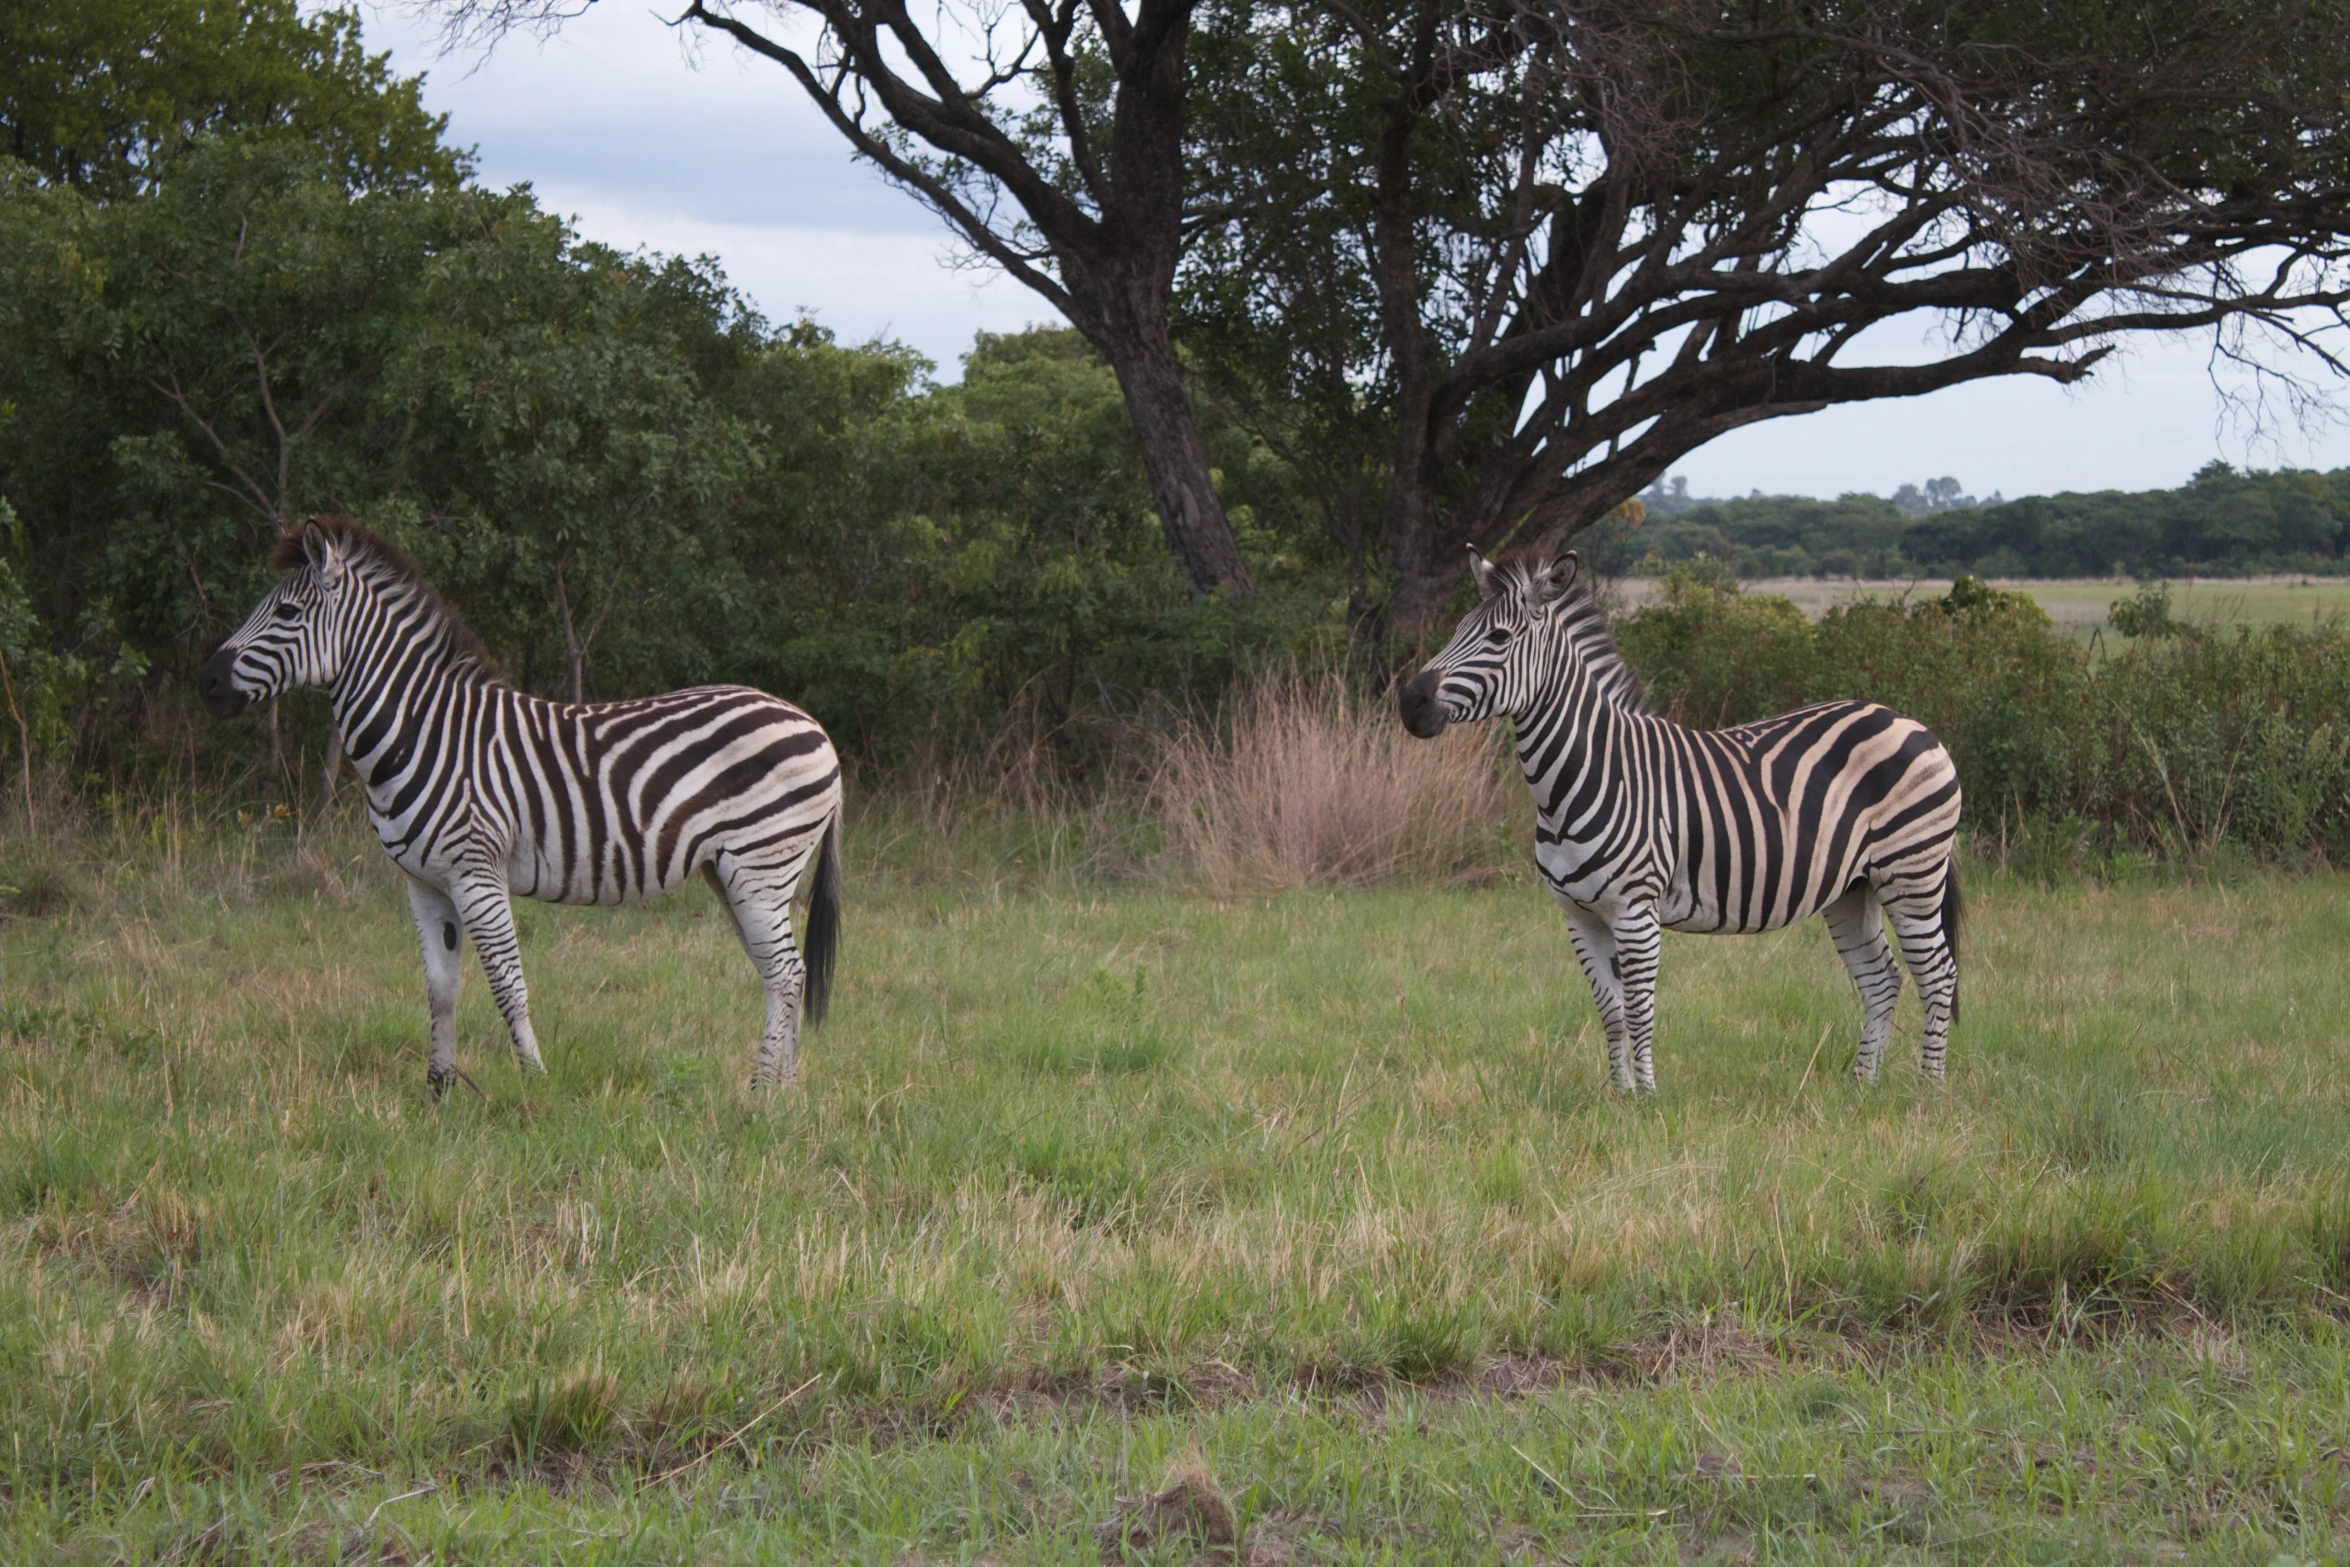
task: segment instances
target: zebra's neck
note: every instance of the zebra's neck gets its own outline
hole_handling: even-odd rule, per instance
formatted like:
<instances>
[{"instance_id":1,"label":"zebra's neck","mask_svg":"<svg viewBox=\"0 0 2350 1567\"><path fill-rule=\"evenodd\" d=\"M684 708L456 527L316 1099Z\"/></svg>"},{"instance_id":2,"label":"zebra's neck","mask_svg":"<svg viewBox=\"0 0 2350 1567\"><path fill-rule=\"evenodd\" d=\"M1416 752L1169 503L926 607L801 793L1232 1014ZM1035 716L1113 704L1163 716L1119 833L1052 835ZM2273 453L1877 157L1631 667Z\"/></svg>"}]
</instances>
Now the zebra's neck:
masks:
<instances>
[{"instance_id":1,"label":"zebra's neck","mask_svg":"<svg viewBox=\"0 0 2350 1567\"><path fill-rule=\"evenodd\" d=\"M471 637L446 608L405 582L381 582L364 578L346 619L340 669L328 688L336 723L350 757L364 775L372 776L382 761L395 771L404 760L421 717L462 689L503 686L483 664Z\"/></svg>"},{"instance_id":2,"label":"zebra's neck","mask_svg":"<svg viewBox=\"0 0 2350 1567\"><path fill-rule=\"evenodd\" d=\"M1576 626L1568 625L1544 662L1541 679L1515 728L1519 760L1541 814L1552 815L1571 799L1589 797L1593 781L1603 782L1618 769L1610 763L1632 729L1667 722L1646 711L1610 643L1605 660L1590 657Z\"/></svg>"}]
</instances>

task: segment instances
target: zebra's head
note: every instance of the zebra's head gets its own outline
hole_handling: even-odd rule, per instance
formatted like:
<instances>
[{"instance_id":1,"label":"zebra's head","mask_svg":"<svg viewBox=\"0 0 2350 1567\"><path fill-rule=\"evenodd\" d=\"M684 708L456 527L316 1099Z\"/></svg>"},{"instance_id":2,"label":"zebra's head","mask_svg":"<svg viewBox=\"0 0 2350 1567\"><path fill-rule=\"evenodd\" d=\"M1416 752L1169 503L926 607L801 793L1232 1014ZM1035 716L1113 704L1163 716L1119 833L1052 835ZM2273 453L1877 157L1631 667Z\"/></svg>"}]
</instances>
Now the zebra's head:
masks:
<instances>
[{"instance_id":1,"label":"zebra's head","mask_svg":"<svg viewBox=\"0 0 2350 1567\"><path fill-rule=\"evenodd\" d=\"M223 641L202 665L198 678L198 694L215 717L234 718L254 703L291 689L332 683L341 665L341 626L354 572L336 537L314 520L281 542L272 560L286 572L237 631Z\"/></svg>"},{"instance_id":2,"label":"zebra's head","mask_svg":"<svg viewBox=\"0 0 2350 1567\"><path fill-rule=\"evenodd\" d=\"M1483 601L1466 615L1445 647L1399 690L1398 713L1409 733L1433 739L1451 723L1480 721L1501 714L1516 715L1534 693L1542 631L1575 582L1580 562L1574 550L1554 559L1544 555L1524 556L1498 567L1471 548L1471 567Z\"/></svg>"}]
</instances>

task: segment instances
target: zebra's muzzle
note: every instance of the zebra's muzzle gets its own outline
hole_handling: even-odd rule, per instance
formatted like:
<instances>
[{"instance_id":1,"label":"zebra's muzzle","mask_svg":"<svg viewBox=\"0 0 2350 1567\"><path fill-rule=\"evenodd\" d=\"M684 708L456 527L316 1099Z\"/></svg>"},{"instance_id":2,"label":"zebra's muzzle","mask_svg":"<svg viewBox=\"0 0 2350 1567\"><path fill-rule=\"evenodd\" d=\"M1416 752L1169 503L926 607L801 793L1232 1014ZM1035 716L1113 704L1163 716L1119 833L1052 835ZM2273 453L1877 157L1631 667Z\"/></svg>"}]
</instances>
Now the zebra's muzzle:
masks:
<instances>
[{"instance_id":1,"label":"zebra's muzzle","mask_svg":"<svg viewBox=\"0 0 2350 1567\"><path fill-rule=\"evenodd\" d=\"M216 653L201 666L197 679L198 694L206 709L216 718L227 719L239 716L251 705L252 698L235 687L232 677L235 652L225 649Z\"/></svg>"},{"instance_id":2,"label":"zebra's muzzle","mask_svg":"<svg viewBox=\"0 0 2350 1567\"><path fill-rule=\"evenodd\" d=\"M1440 677L1432 672L1423 672L1398 688L1398 715L1407 731L1418 738L1429 739L1442 733L1449 721L1439 695Z\"/></svg>"}]
</instances>

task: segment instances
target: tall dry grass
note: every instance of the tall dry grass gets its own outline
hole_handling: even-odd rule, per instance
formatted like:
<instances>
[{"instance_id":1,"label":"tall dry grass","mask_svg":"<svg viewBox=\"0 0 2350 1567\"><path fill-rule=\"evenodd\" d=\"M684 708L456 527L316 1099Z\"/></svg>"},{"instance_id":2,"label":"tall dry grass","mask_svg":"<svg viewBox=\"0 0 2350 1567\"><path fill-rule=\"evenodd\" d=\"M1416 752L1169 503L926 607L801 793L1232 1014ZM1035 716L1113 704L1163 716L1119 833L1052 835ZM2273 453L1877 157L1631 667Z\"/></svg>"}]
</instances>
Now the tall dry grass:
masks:
<instances>
[{"instance_id":1,"label":"tall dry grass","mask_svg":"<svg viewBox=\"0 0 2350 1567\"><path fill-rule=\"evenodd\" d=\"M1402 728L1389 702L1362 692L1337 675L1286 671L1265 675L1235 699L1224 727L1193 721L1158 742L1153 796L1167 835L1167 853L1179 870L1224 895L1299 886L1362 886L1388 880L1431 879L1457 882L1489 879L1521 862L1530 800L1497 730L1484 726L1451 731L1433 742L1414 739Z\"/></svg>"}]
</instances>

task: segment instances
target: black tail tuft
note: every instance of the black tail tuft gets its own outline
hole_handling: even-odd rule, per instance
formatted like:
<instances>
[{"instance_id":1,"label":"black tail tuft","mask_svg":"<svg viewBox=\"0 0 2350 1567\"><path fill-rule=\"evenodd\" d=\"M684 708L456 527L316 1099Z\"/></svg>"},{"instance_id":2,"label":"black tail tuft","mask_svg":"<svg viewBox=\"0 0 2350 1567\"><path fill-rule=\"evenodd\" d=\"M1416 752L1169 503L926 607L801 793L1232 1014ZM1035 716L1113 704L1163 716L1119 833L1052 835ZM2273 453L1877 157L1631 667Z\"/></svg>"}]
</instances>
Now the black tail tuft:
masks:
<instances>
[{"instance_id":1,"label":"black tail tuft","mask_svg":"<svg viewBox=\"0 0 2350 1567\"><path fill-rule=\"evenodd\" d=\"M824 832L803 950L807 974L803 1008L803 1020L810 1030L822 1025L827 1015L838 946L841 911L840 820L837 815Z\"/></svg>"},{"instance_id":2,"label":"black tail tuft","mask_svg":"<svg viewBox=\"0 0 2350 1567\"><path fill-rule=\"evenodd\" d=\"M1955 971L1959 968L1960 936L1963 917L1963 898L1960 882L1957 853L1954 848L1947 867L1941 915L1943 935L1954 966L1954 977L1951 1005L1951 1019L1954 1024L1959 1016L1959 990Z\"/></svg>"}]
</instances>

